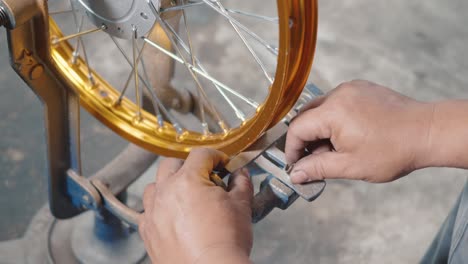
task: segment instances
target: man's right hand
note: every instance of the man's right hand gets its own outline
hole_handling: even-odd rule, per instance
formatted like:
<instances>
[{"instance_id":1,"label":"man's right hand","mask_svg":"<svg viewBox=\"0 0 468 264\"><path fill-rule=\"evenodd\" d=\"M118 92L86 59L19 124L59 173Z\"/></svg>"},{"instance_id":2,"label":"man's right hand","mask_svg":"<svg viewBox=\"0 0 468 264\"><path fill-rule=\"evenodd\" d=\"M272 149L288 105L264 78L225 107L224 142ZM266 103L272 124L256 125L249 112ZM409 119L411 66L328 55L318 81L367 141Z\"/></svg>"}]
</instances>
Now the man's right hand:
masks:
<instances>
[{"instance_id":1,"label":"man's right hand","mask_svg":"<svg viewBox=\"0 0 468 264\"><path fill-rule=\"evenodd\" d=\"M389 182L405 175L416 169L426 166L424 159L429 147L435 104L419 102L384 87L365 81L352 81L341 85L328 94L313 101L293 120L288 131L286 145L286 156L290 164L295 163L294 167L291 173L291 178L294 183L301 183L329 178L339 178L364 180L370 182Z\"/></svg>"}]
</instances>

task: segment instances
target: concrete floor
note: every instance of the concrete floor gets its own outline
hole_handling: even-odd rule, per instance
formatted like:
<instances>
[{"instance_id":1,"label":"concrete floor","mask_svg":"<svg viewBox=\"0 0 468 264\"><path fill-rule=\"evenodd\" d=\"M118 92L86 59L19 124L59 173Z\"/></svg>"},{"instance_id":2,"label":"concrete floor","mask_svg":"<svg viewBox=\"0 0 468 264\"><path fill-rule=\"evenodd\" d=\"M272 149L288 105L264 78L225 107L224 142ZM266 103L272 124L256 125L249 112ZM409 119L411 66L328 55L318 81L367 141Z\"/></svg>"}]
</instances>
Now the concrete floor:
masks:
<instances>
[{"instance_id":1,"label":"concrete floor","mask_svg":"<svg viewBox=\"0 0 468 264\"><path fill-rule=\"evenodd\" d=\"M318 200L311 204L300 201L286 211L275 211L266 219L255 226L255 242L252 258L255 263L414 263L418 261L451 207L466 180L466 171L451 169L426 169L415 173L394 183L378 185L346 181L330 181L324 194ZM320 1L320 15L318 45L311 80L317 82L326 91L344 81L352 79L368 79L393 88L398 91L421 100L436 100L468 97L468 52L465 48L468 40L467 16L468 2L456 0L439 1L433 0L395 1L344 0L340 1ZM0 99L0 167L4 173L0 176L0 209L3 213L0 219L0 241L21 237L35 211L46 201L46 180L42 173L45 169L41 106L35 97L7 65L7 51L5 34L2 30L0 34L0 89L3 95ZM124 142L108 130L101 127L90 116L84 115L84 164L88 174L98 169L115 155L124 146Z\"/></svg>"}]
</instances>

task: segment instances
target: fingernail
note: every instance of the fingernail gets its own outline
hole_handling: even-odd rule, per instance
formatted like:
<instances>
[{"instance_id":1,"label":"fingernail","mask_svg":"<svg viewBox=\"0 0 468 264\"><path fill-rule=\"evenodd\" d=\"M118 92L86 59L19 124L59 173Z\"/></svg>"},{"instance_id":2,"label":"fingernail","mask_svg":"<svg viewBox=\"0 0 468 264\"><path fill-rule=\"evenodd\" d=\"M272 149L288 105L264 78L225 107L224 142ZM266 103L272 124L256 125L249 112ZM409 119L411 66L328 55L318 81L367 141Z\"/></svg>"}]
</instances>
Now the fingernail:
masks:
<instances>
[{"instance_id":1,"label":"fingernail","mask_svg":"<svg viewBox=\"0 0 468 264\"><path fill-rule=\"evenodd\" d=\"M307 175L304 171L300 170L293 170L290 175L290 176L292 183L302 183L307 181L308 180L308 176Z\"/></svg>"},{"instance_id":2,"label":"fingernail","mask_svg":"<svg viewBox=\"0 0 468 264\"><path fill-rule=\"evenodd\" d=\"M249 170L246 168L242 168L241 171L243 174L249 177L250 175Z\"/></svg>"}]
</instances>

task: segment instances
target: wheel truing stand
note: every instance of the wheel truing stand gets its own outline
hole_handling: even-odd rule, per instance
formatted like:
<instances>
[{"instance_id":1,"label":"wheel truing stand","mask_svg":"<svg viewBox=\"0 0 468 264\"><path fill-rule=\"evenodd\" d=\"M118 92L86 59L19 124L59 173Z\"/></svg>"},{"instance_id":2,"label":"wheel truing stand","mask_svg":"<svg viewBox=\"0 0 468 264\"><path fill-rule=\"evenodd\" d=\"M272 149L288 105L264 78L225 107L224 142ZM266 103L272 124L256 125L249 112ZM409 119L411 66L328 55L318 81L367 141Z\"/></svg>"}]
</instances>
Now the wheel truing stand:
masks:
<instances>
[{"instance_id":1,"label":"wheel truing stand","mask_svg":"<svg viewBox=\"0 0 468 264\"><path fill-rule=\"evenodd\" d=\"M134 263L144 261L145 253L137 233L138 205L132 209L124 203L126 199L126 188L154 163L158 156L131 145L112 162L95 175L87 178L81 175L80 143L80 122L78 97L73 91L66 89L65 80L60 79L56 66L40 59L50 56L47 43L49 36L32 34L32 41L22 41L24 32L48 32L47 28L48 22L45 18L31 13L32 8L18 0L13 2L14 6L6 6L0 0L0 24L8 27L8 37L12 67L33 90L44 103L48 152L49 206L53 216L59 219L73 219L56 222L38 221L42 226L46 226L49 231L46 236L50 260L60 263L84 262L89 263ZM260 191L255 197L253 205L253 222L259 221L275 208L286 209L300 196L311 202L320 195L325 186L325 182L317 182L307 186L291 185L285 166L284 155L281 151L281 143L288 127L281 123L260 137L253 147L235 157L228 167L232 171L245 166L259 169L270 174L262 183ZM306 102L321 94L320 90L311 84L304 91L296 106L284 120L286 124ZM23 23L31 19L38 20L33 23ZM56 255L58 251L71 253ZM81 214L90 209L95 212ZM38 8L46 9L45 5Z\"/></svg>"}]
</instances>

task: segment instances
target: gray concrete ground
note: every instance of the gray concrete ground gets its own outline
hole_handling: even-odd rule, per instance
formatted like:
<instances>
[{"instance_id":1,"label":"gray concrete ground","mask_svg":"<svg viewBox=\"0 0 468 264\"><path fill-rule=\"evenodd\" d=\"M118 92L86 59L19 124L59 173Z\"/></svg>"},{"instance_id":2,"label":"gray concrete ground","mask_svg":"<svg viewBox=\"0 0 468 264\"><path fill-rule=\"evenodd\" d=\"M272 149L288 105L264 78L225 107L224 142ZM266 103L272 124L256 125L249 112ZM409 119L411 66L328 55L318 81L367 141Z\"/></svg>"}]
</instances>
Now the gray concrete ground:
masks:
<instances>
[{"instance_id":1,"label":"gray concrete ground","mask_svg":"<svg viewBox=\"0 0 468 264\"><path fill-rule=\"evenodd\" d=\"M425 169L393 183L377 185L360 182L330 181L324 194L315 202L310 204L300 201L287 211L276 211L263 221L255 226L255 242L252 258L255 263L414 263L419 260L454 202L466 179L466 171L451 169ZM326 91L344 81L357 78L371 80L391 87L398 91L421 100L438 100L450 98L466 98L468 94L468 54L465 48L468 41L467 19L468 3L456 0L442 1L431 0L395 1L344 0L340 1L320 1L320 16L318 44L311 80L316 82ZM34 96L8 66L6 40L3 30L0 35L0 87L2 95L0 105L0 145L2 174L0 178L0 240L6 240L21 236L33 214L46 200L46 186L43 174L45 167L41 106ZM88 174L98 169L122 148L123 142L88 116L84 115L84 163Z\"/></svg>"}]
</instances>

